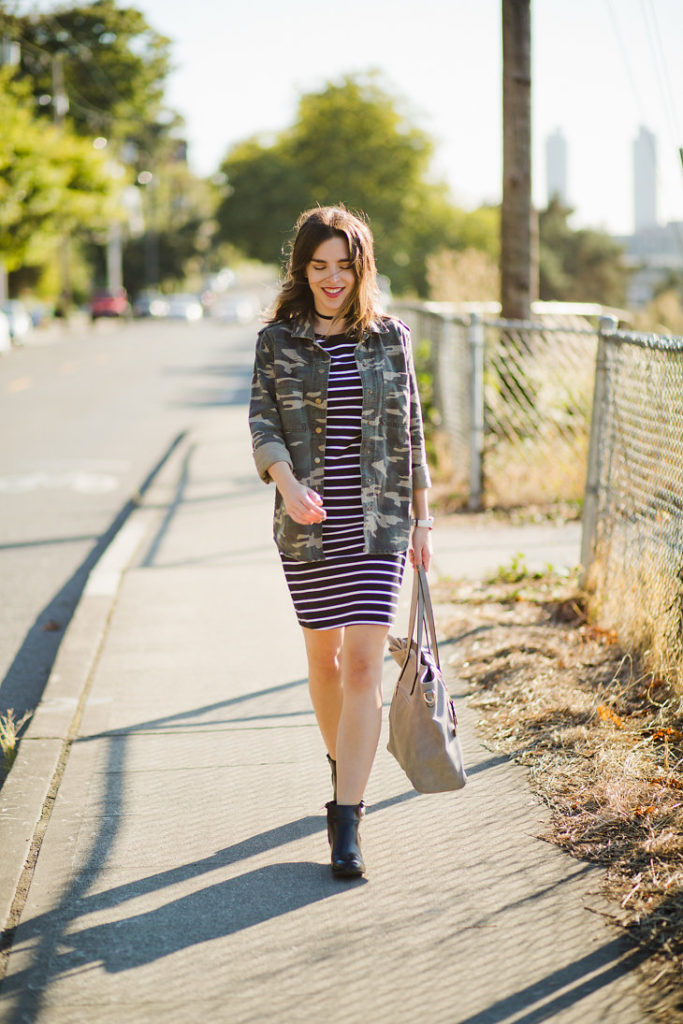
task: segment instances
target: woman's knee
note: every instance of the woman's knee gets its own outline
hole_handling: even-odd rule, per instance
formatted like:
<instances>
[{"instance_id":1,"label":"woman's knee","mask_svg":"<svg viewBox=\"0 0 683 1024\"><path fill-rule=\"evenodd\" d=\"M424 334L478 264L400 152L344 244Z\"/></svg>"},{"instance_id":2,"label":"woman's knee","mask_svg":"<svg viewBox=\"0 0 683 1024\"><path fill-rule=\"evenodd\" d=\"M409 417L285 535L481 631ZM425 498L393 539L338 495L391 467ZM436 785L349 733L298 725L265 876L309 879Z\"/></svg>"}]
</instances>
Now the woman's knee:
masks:
<instances>
[{"instance_id":1,"label":"woman's knee","mask_svg":"<svg viewBox=\"0 0 683 1024\"><path fill-rule=\"evenodd\" d=\"M309 670L309 674L314 674L318 677L327 677L334 678L338 677L341 669L341 654L342 644L341 631L337 636L338 631L320 631L304 630Z\"/></svg>"},{"instance_id":2,"label":"woman's knee","mask_svg":"<svg viewBox=\"0 0 683 1024\"><path fill-rule=\"evenodd\" d=\"M344 683L345 689L360 691L376 690L381 686L382 670L384 651L384 637L370 632L367 636L362 634L352 639L351 643L345 643L342 660Z\"/></svg>"}]
</instances>

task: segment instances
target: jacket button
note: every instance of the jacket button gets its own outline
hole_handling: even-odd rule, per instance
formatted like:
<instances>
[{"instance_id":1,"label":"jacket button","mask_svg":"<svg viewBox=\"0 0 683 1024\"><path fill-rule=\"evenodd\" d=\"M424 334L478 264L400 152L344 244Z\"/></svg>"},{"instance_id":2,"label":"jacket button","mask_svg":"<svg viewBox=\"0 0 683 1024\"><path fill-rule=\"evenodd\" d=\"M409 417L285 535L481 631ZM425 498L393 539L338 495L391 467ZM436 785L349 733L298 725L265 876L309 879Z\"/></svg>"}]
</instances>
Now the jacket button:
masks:
<instances>
[{"instance_id":1,"label":"jacket button","mask_svg":"<svg viewBox=\"0 0 683 1024\"><path fill-rule=\"evenodd\" d=\"M320 457L316 457L315 456L314 461L318 465L321 461Z\"/></svg>"},{"instance_id":2,"label":"jacket button","mask_svg":"<svg viewBox=\"0 0 683 1024\"><path fill-rule=\"evenodd\" d=\"M322 428L319 427L315 429L315 432L318 434L322 433Z\"/></svg>"}]
</instances>

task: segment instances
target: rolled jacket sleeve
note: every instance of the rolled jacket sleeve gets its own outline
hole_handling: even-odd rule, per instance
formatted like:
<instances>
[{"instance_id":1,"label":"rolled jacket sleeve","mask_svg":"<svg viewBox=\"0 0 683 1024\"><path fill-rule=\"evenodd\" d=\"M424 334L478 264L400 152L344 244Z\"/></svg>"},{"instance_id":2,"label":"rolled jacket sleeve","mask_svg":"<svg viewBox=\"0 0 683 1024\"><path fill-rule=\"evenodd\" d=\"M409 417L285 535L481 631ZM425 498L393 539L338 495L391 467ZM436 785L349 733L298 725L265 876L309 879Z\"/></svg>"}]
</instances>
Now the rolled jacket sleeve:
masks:
<instances>
[{"instance_id":1,"label":"rolled jacket sleeve","mask_svg":"<svg viewBox=\"0 0 683 1024\"><path fill-rule=\"evenodd\" d=\"M252 453L259 476L267 483L271 482L269 467L280 460L286 462L293 468L292 459L284 439L282 425L276 401L274 356L273 341L266 329L259 334L256 348L249 411L249 422L252 440Z\"/></svg>"},{"instance_id":2,"label":"rolled jacket sleeve","mask_svg":"<svg viewBox=\"0 0 683 1024\"><path fill-rule=\"evenodd\" d=\"M422 413L409 329L403 324L404 330L404 340L410 384L410 428L412 463L412 484L413 490L428 489L431 485L431 481L426 454Z\"/></svg>"}]
</instances>

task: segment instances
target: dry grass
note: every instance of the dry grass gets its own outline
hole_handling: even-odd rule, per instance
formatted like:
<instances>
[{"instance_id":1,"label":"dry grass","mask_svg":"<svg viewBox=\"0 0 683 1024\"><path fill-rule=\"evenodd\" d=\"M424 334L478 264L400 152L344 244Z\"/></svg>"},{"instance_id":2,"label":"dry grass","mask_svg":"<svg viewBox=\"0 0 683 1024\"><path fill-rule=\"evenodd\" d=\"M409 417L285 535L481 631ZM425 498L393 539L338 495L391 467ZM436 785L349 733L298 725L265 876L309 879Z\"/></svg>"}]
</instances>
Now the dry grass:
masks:
<instances>
[{"instance_id":1,"label":"dry grass","mask_svg":"<svg viewBox=\"0 0 683 1024\"><path fill-rule=\"evenodd\" d=\"M665 680L645 671L640 662L620 649L615 634L587 623L576 581L549 576L533 580L520 578L523 574L506 570L486 584L440 584L434 595L449 606L448 636L458 639L450 663L472 689L471 704L480 714L479 727L488 746L511 756L528 767L533 788L550 807L552 825L547 838L574 855L606 866L605 893L614 905L613 919L650 953L645 963L646 1001L659 1020L683 1021L683 702Z\"/></svg>"},{"instance_id":2,"label":"dry grass","mask_svg":"<svg viewBox=\"0 0 683 1024\"><path fill-rule=\"evenodd\" d=\"M676 544L664 544L648 537L647 526L630 523L629 534L621 523L613 546L602 542L597 545L586 583L588 607L593 620L611 623L629 649L640 652L653 673L669 679L683 700L683 567L680 554L680 526ZM634 551L639 552L636 560L633 556Z\"/></svg>"},{"instance_id":3,"label":"dry grass","mask_svg":"<svg viewBox=\"0 0 683 1024\"><path fill-rule=\"evenodd\" d=\"M0 715L0 786L4 781L17 757L19 741L19 732L30 716L30 712L25 713L17 722L14 716L14 711L10 708L5 715Z\"/></svg>"}]
</instances>

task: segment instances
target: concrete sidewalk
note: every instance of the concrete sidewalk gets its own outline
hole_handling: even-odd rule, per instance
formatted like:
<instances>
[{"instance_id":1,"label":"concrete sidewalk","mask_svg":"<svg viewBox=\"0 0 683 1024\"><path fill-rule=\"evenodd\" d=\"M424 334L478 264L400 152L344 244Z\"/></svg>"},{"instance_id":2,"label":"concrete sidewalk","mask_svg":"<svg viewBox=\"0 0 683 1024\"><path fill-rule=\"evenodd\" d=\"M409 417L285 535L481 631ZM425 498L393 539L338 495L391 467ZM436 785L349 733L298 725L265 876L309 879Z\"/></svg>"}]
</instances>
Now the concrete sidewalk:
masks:
<instances>
[{"instance_id":1,"label":"concrete sidewalk","mask_svg":"<svg viewBox=\"0 0 683 1024\"><path fill-rule=\"evenodd\" d=\"M486 750L475 737L473 713L457 700L470 783L461 793L419 797L386 750L383 736L367 796L369 806L362 833L369 876L352 884L334 881L329 870L323 805L330 792L324 750L308 701L303 646L271 538L271 495L252 470L244 409L237 407L209 414L176 452L92 575L12 774L0 796L3 859L0 865L0 910L16 922L0 999L2 1022L211 1022L485 1024L544 1021L633 1024L647 1019L637 1002L636 954L604 924L599 891L602 873L536 838L547 822L546 812L529 792L522 769ZM435 572L454 577L492 571L521 551L530 565L576 563L579 539L577 527L470 532L439 524ZM389 700L396 668L386 660L385 701ZM396 632L405 630L407 588Z\"/></svg>"}]
</instances>

